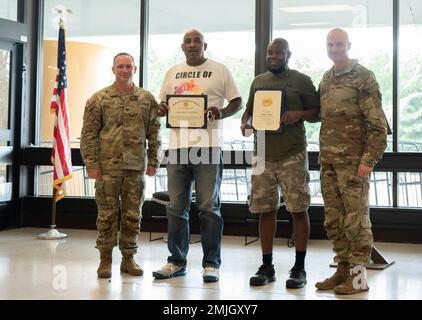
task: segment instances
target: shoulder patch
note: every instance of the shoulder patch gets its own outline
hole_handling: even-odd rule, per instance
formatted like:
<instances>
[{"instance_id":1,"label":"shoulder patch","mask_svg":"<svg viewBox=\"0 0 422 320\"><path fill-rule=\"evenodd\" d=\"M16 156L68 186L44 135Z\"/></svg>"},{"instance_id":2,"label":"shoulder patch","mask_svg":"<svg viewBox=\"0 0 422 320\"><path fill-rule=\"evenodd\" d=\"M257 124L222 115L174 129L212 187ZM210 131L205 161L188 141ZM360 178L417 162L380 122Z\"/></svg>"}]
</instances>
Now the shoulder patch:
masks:
<instances>
[{"instance_id":1,"label":"shoulder patch","mask_svg":"<svg viewBox=\"0 0 422 320\"><path fill-rule=\"evenodd\" d=\"M90 98L86 101L85 108L89 108L90 106L94 104L94 98L92 97Z\"/></svg>"}]
</instances>

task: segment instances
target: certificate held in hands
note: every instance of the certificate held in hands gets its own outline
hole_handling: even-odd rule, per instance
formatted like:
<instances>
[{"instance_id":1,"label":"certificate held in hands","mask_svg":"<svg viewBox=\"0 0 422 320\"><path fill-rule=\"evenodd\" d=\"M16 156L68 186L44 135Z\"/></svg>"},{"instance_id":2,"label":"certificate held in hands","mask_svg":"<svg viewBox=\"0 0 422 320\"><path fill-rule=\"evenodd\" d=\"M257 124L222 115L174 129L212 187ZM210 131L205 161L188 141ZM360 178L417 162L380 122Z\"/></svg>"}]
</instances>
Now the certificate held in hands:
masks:
<instances>
[{"instance_id":1,"label":"certificate held in hands","mask_svg":"<svg viewBox=\"0 0 422 320\"><path fill-rule=\"evenodd\" d=\"M284 107L285 94L283 89L275 90L268 90L264 89L255 91L254 100L252 120L252 126L255 131L261 130L279 132L281 131L281 118Z\"/></svg>"},{"instance_id":2,"label":"certificate held in hands","mask_svg":"<svg viewBox=\"0 0 422 320\"><path fill-rule=\"evenodd\" d=\"M198 128L207 129L207 120L206 116L205 111L207 107L207 95L167 95L167 100L168 110L166 128L191 128L193 129Z\"/></svg>"}]
</instances>

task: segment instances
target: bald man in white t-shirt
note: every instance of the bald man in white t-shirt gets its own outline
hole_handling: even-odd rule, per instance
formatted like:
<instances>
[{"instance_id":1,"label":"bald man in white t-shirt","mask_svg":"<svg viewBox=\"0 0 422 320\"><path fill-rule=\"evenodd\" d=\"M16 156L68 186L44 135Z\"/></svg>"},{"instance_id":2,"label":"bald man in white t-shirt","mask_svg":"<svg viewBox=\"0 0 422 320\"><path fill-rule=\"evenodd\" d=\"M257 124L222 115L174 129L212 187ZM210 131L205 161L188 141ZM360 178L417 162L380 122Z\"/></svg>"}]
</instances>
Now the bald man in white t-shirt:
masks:
<instances>
[{"instance_id":1,"label":"bald man in white t-shirt","mask_svg":"<svg viewBox=\"0 0 422 320\"><path fill-rule=\"evenodd\" d=\"M168 164L166 165L170 203L167 207L168 227L168 248L171 254L167 260L167 264L153 273L155 279L165 279L186 274L187 258L189 246L189 213L192 191L192 182L195 181L196 203L201 223L201 241L204 255L202 262L204 282L214 282L219 280L219 269L221 262L221 241L223 230L223 222L220 210L220 189L223 168L221 152L222 142L222 119L232 116L241 109L241 97L238 89L229 70L222 64L209 59L205 58L204 53L207 48L203 35L198 30L191 30L184 35L181 47L186 57L186 61L172 67L167 71L160 93L161 103L158 110L158 116L168 115L167 95L193 95L199 97L206 96L207 106L204 112L207 118L207 127L203 129L173 128L170 131ZM224 107L225 100L229 103Z\"/></svg>"}]
</instances>

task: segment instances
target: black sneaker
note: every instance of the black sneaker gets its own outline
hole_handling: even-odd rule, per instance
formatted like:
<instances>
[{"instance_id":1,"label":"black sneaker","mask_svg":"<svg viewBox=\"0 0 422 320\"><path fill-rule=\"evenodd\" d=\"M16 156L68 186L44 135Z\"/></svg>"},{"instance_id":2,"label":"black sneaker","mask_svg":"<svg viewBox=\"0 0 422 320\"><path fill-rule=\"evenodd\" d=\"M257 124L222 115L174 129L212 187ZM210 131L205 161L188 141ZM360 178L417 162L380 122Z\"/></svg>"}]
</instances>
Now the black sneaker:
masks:
<instances>
[{"instance_id":1,"label":"black sneaker","mask_svg":"<svg viewBox=\"0 0 422 320\"><path fill-rule=\"evenodd\" d=\"M255 275L250 278L250 285L253 286L263 286L267 284L276 280L274 266L269 264L264 264L259 267L259 268Z\"/></svg>"},{"instance_id":2,"label":"black sneaker","mask_svg":"<svg viewBox=\"0 0 422 320\"><path fill-rule=\"evenodd\" d=\"M302 288L307 283L306 278L306 273L304 269L300 267L296 266L295 266L289 271L290 277L286 281L286 287L289 288Z\"/></svg>"}]
</instances>

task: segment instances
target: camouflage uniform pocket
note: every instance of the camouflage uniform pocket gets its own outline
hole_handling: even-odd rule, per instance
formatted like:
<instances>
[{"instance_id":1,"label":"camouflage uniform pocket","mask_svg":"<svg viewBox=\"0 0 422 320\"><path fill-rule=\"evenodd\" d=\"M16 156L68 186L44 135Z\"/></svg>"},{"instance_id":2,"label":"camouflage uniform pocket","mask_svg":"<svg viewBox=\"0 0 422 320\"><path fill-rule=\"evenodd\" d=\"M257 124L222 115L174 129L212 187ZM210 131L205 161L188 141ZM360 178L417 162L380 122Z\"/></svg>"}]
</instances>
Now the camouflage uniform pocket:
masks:
<instances>
[{"instance_id":1,"label":"camouflage uniform pocket","mask_svg":"<svg viewBox=\"0 0 422 320\"><path fill-rule=\"evenodd\" d=\"M254 175L251 175L251 179L250 192L247 196L247 201L249 208L252 204L253 192L254 190L253 185Z\"/></svg>"},{"instance_id":2,"label":"camouflage uniform pocket","mask_svg":"<svg viewBox=\"0 0 422 320\"><path fill-rule=\"evenodd\" d=\"M346 114L344 110L340 109L341 110L337 109L332 109L334 110L330 110L327 112L327 116L332 117L342 117L342 118L346 116Z\"/></svg>"},{"instance_id":3,"label":"camouflage uniform pocket","mask_svg":"<svg viewBox=\"0 0 422 320\"><path fill-rule=\"evenodd\" d=\"M104 182L103 180L97 180L96 179L94 189L95 187L95 197L97 204L104 204L105 202Z\"/></svg>"},{"instance_id":4,"label":"camouflage uniform pocket","mask_svg":"<svg viewBox=\"0 0 422 320\"><path fill-rule=\"evenodd\" d=\"M350 176L347 182L347 191L353 198L356 203L359 203L362 197L364 191L363 188L363 183L364 181L362 177L356 176Z\"/></svg>"},{"instance_id":5,"label":"camouflage uniform pocket","mask_svg":"<svg viewBox=\"0 0 422 320\"><path fill-rule=\"evenodd\" d=\"M298 189L299 191L299 197L300 207L305 208L303 211L308 209L310 205L311 200L309 183L310 181L310 175L308 171L305 171L303 175L303 182L304 182L303 186Z\"/></svg>"},{"instance_id":6,"label":"camouflage uniform pocket","mask_svg":"<svg viewBox=\"0 0 422 320\"><path fill-rule=\"evenodd\" d=\"M370 228L372 227L372 223L371 223L369 214L367 213L366 213L361 216L361 224L363 228L368 229L366 228Z\"/></svg>"},{"instance_id":7,"label":"camouflage uniform pocket","mask_svg":"<svg viewBox=\"0 0 422 320\"><path fill-rule=\"evenodd\" d=\"M94 187L95 189L96 196L99 195L104 195L104 181L102 180L96 180L95 183Z\"/></svg>"},{"instance_id":8,"label":"camouflage uniform pocket","mask_svg":"<svg viewBox=\"0 0 422 320\"><path fill-rule=\"evenodd\" d=\"M365 220L367 221L362 223L368 226L364 228L369 228L372 226L371 225L369 217L369 177L361 177L362 181L361 192L360 207L360 211L363 217L362 216L362 221Z\"/></svg>"},{"instance_id":9,"label":"camouflage uniform pocket","mask_svg":"<svg viewBox=\"0 0 422 320\"><path fill-rule=\"evenodd\" d=\"M348 186L347 190L348 194L347 198L349 203L348 204L348 208L351 212L355 212L356 215L360 216L361 224L362 228L371 228L371 223L369 217L369 177L351 176L348 182Z\"/></svg>"},{"instance_id":10,"label":"camouflage uniform pocket","mask_svg":"<svg viewBox=\"0 0 422 320\"><path fill-rule=\"evenodd\" d=\"M372 227L371 220L370 222L369 205L369 177L363 177L362 179L362 183L361 204L361 224L363 228L368 229Z\"/></svg>"},{"instance_id":11,"label":"camouflage uniform pocket","mask_svg":"<svg viewBox=\"0 0 422 320\"><path fill-rule=\"evenodd\" d=\"M310 194L310 190L309 186L305 186L305 187L299 189L299 204L298 202L299 212L307 211L310 206L311 198Z\"/></svg>"}]
</instances>

